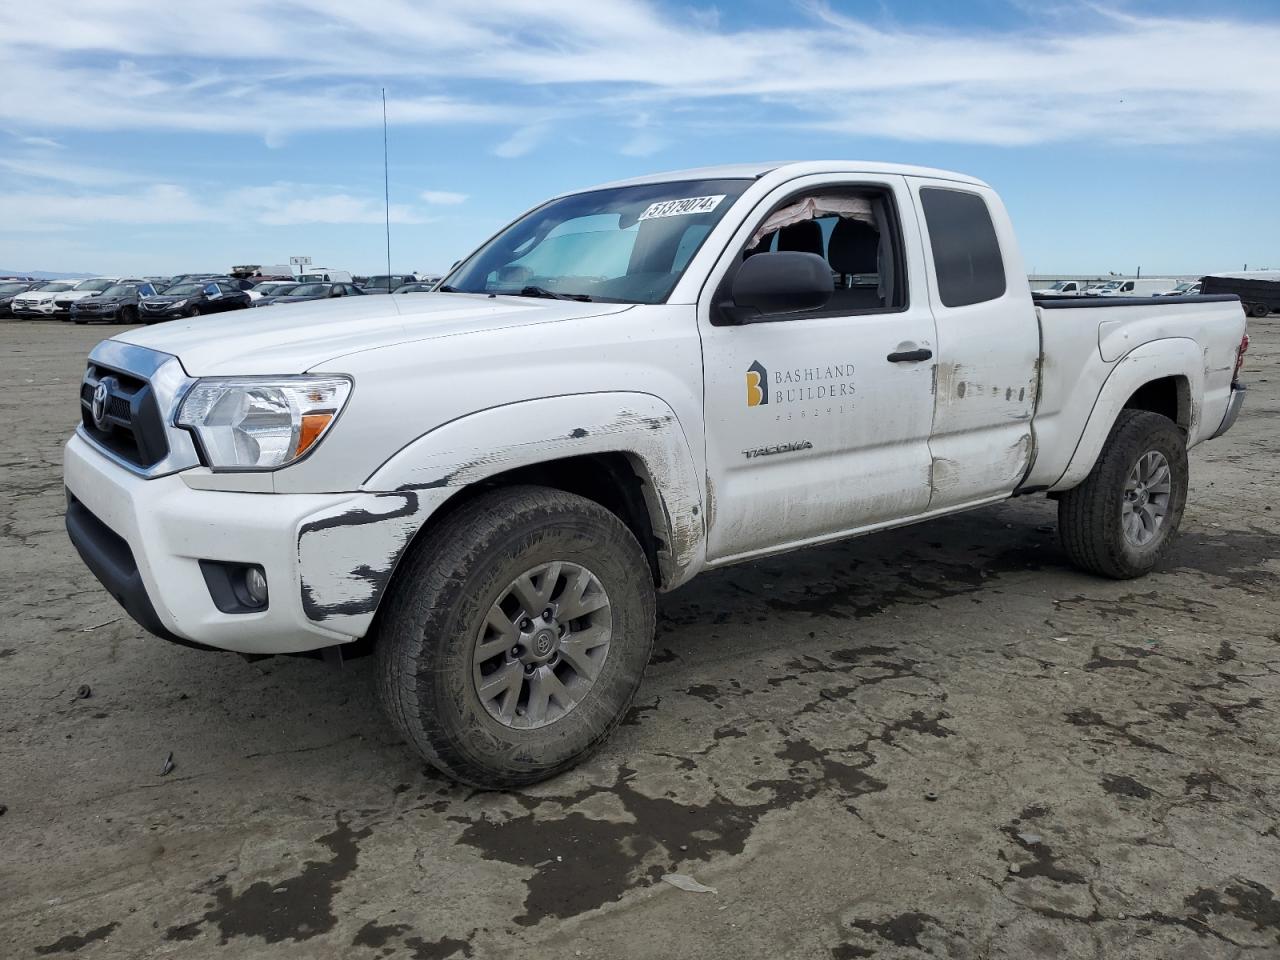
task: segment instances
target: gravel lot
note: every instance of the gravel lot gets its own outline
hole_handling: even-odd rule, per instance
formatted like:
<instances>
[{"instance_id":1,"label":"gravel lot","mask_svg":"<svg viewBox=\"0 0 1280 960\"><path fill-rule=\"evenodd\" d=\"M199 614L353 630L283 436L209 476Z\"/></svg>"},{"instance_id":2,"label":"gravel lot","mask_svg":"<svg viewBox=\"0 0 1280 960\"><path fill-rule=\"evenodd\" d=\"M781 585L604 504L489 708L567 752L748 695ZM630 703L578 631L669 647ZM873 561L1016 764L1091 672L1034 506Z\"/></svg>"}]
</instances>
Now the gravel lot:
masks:
<instances>
[{"instance_id":1,"label":"gravel lot","mask_svg":"<svg viewBox=\"0 0 1280 960\"><path fill-rule=\"evenodd\" d=\"M0 320L0 422L3 426L0 639L0 956L418 958L1042 957L1166 958L1280 956L1280 507L1273 511L1280 472L1280 321L1252 321L1248 404L1234 431L1192 453L1193 484L1181 541L1168 568L1139 582L1105 582L1068 569L1053 532L1054 505L1038 498L704 576L661 602L657 651L636 707L609 747L582 769L521 795L481 794L451 785L418 762L376 711L369 660L335 668L287 657L255 662L180 648L143 635L79 564L62 530L61 446L76 420L76 388L87 349L113 329ZM690 893L660 881L665 873L686 873L717 892Z\"/></svg>"}]
</instances>

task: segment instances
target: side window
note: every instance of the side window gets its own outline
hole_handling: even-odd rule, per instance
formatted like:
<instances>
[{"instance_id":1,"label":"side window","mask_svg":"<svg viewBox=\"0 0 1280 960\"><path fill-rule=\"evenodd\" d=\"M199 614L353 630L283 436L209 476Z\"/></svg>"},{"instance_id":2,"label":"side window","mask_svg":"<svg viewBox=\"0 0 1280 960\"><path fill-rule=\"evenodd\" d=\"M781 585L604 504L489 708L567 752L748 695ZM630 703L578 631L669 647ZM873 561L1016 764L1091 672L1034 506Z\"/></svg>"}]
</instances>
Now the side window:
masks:
<instances>
[{"instance_id":1,"label":"side window","mask_svg":"<svg viewBox=\"0 0 1280 960\"><path fill-rule=\"evenodd\" d=\"M958 190L935 188L921 188L920 198L930 238L940 300L946 307L960 307L994 299L1004 295L1006 284L1003 261L996 234L987 206L981 196Z\"/></svg>"},{"instance_id":2,"label":"side window","mask_svg":"<svg viewBox=\"0 0 1280 960\"><path fill-rule=\"evenodd\" d=\"M223 293L234 294L241 292L241 288L237 285L232 283L226 283L222 284L218 284Z\"/></svg>"},{"instance_id":3,"label":"side window","mask_svg":"<svg viewBox=\"0 0 1280 960\"><path fill-rule=\"evenodd\" d=\"M205 294L209 296L215 296L220 292L218 286L213 283L207 283L203 289Z\"/></svg>"},{"instance_id":4,"label":"side window","mask_svg":"<svg viewBox=\"0 0 1280 960\"><path fill-rule=\"evenodd\" d=\"M774 209L757 226L742 252L744 260L758 254L785 251L809 253L822 257L832 272L834 291L826 306L808 315L851 315L902 309L906 303L906 280L896 211L890 193L879 189L832 186L789 198Z\"/></svg>"}]
</instances>

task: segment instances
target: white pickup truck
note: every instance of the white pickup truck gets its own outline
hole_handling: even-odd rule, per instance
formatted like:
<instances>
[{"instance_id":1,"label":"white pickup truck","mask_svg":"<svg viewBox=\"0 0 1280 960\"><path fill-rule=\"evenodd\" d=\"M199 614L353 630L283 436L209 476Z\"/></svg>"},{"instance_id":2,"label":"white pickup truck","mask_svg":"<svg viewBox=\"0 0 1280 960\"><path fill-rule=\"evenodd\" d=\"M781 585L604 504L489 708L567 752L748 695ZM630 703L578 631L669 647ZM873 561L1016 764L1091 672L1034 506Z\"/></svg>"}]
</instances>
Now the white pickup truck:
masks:
<instances>
[{"instance_id":1,"label":"white pickup truck","mask_svg":"<svg viewBox=\"0 0 1280 960\"><path fill-rule=\"evenodd\" d=\"M493 236L424 296L355 298L128 330L93 349L80 392L82 422L66 447L67 530L87 565L142 627L170 641L251 655L373 649L384 707L423 757L459 780L491 788L527 785L570 767L604 741L635 695L652 648L656 591L671 591L707 569L1037 493L1057 498L1063 549L1082 568L1119 579L1147 573L1167 554L1188 489L1187 448L1229 429L1241 405L1246 320L1236 297L1032 299L1010 222L996 193L980 181L943 171L864 162L726 166L636 179L562 196L536 207Z\"/></svg>"}]
</instances>

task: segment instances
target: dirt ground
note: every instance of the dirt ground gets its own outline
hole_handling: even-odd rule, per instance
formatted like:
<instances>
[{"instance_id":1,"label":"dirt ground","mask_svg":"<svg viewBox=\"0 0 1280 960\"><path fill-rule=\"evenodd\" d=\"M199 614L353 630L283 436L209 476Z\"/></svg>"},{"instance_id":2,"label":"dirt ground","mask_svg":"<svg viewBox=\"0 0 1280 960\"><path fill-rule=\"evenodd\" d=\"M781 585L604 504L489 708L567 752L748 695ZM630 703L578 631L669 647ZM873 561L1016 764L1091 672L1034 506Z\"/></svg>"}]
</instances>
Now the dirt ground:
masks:
<instances>
[{"instance_id":1,"label":"dirt ground","mask_svg":"<svg viewBox=\"0 0 1280 960\"><path fill-rule=\"evenodd\" d=\"M1108 582L1070 570L1054 537L1054 504L1033 498L916 527L710 574L661 601L657 651L635 709L610 745L584 768L523 794L484 794L453 786L417 761L376 711L370 660L334 667L286 657L255 662L180 648L143 635L78 563L62 528L61 446L76 420L76 390L86 351L112 329L0 321L0 501L0 957L530 958L779 958L1280 957L1280 506L1274 511L1280 465L1280 321L1253 321L1249 400L1234 431L1192 453L1193 484L1181 540L1167 568L1138 582ZM659 879L685 873L716 892L687 892Z\"/></svg>"}]
</instances>

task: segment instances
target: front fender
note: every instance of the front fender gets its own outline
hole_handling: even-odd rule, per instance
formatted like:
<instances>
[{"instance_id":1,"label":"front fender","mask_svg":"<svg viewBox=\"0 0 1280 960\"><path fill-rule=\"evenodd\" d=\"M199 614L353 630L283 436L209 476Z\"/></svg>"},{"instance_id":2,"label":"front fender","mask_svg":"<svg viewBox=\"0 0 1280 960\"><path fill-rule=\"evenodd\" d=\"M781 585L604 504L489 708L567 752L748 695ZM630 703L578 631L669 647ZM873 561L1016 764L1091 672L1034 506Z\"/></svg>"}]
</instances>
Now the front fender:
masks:
<instances>
[{"instance_id":1,"label":"front fender","mask_svg":"<svg viewBox=\"0 0 1280 960\"><path fill-rule=\"evenodd\" d=\"M362 486L369 491L449 493L510 470L572 457L602 453L622 453L629 456L641 477L654 532L666 547L658 553L662 588L671 589L693 577L705 561L705 529L702 487L686 435L670 405L654 395L632 392L604 392L544 398L499 406L462 417L432 430L404 447L372 473Z\"/></svg>"},{"instance_id":2,"label":"front fender","mask_svg":"<svg viewBox=\"0 0 1280 960\"><path fill-rule=\"evenodd\" d=\"M1060 491L1076 487L1090 473L1119 414L1128 400L1144 384L1170 376L1184 377L1189 383L1190 406L1187 435L1189 445L1198 437L1205 386L1204 361L1196 341L1186 338L1168 338L1149 342L1134 349L1117 362L1104 382L1066 471L1050 489Z\"/></svg>"}]
</instances>

